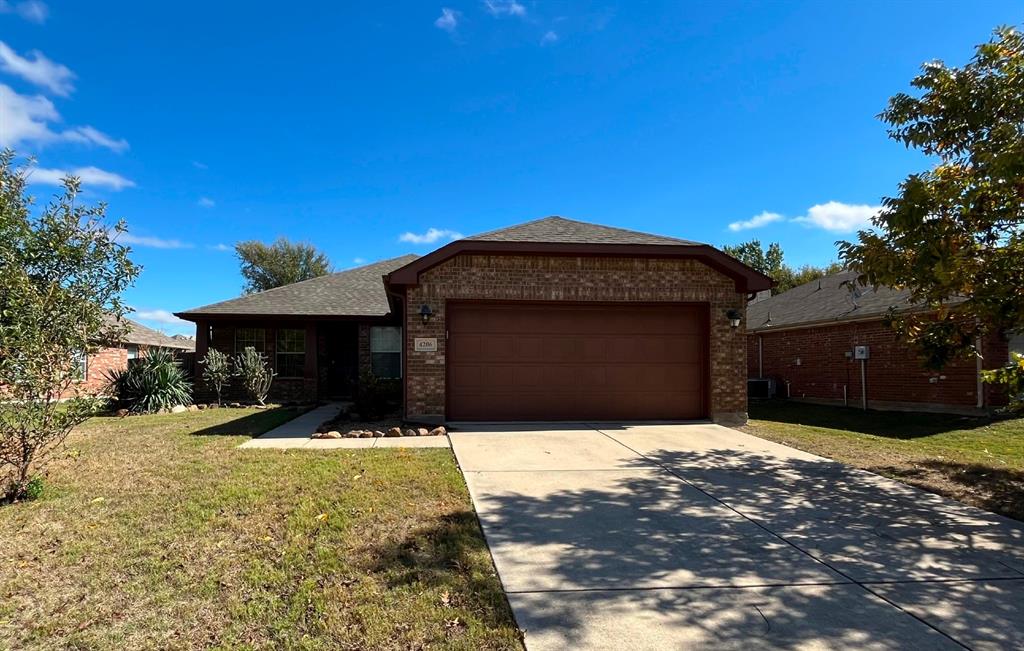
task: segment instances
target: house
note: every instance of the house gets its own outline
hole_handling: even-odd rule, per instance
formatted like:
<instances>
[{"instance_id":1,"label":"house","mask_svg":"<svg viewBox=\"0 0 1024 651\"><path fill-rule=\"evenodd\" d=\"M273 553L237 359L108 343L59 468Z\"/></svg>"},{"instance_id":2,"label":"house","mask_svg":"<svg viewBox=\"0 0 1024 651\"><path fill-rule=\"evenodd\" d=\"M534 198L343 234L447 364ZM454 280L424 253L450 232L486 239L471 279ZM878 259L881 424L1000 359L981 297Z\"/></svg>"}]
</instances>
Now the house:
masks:
<instances>
[{"instance_id":1,"label":"house","mask_svg":"<svg viewBox=\"0 0 1024 651\"><path fill-rule=\"evenodd\" d=\"M71 393L89 394L94 395L103 393L106 388L110 373L126 368L130 360L138 358L153 349L164 349L182 352L190 352L194 350L194 342L169 336L128 319L122 319L127 326L127 332L121 341L116 344L102 347L94 352L77 357L77 379Z\"/></svg>"},{"instance_id":2,"label":"house","mask_svg":"<svg viewBox=\"0 0 1024 651\"><path fill-rule=\"evenodd\" d=\"M921 409L973 414L1005 403L999 391L982 383L979 373L983 369L997 368L1007 363L1009 351L1024 344L1019 337L1009 340L996 334L980 340L981 357L957 360L940 371L927 370L912 349L884 321L891 308L901 313L922 309L909 301L909 291L882 287L875 289L857 284L857 273L847 271L825 277L772 297L753 301L747 308L747 354L749 378L773 378L777 395L817 402L854 405L882 409Z\"/></svg>"},{"instance_id":3,"label":"house","mask_svg":"<svg viewBox=\"0 0 1024 651\"><path fill-rule=\"evenodd\" d=\"M351 394L362 373L402 380L405 419L424 422L464 421L710 419L722 422L739 422L746 418L745 344L742 321L749 294L771 287L772 280L711 246L680 239L550 217L452 242L422 257L405 256L178 313L197 324L197 360L211 347L230 353L251 345L266 353L278 376L271 391L277 399L324 399Z\"/></svg>"}]
</instances>

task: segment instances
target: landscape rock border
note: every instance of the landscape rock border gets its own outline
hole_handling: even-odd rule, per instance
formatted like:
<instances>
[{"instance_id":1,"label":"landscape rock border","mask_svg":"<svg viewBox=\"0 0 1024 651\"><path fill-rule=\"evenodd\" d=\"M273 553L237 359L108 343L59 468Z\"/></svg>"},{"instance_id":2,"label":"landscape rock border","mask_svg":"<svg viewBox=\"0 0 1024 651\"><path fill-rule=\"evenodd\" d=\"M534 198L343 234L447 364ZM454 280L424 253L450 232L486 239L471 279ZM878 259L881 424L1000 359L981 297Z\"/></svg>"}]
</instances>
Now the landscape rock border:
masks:
<instances>
[{"instance_id":1,"label":"landscape rock border","mask_svg":"<svg viewBox=\"0 0 1024 651\"><path fill-rule=\"evenodd\" d=\"M424 427L403 429L396 426L385 431L380 429L355 429L344 432L333 430L325 432L315 432L310 438L315 439L367 438L379 438L386 437L390 438L430 436L443 436L448 433L445 427L439 426L429 430Z\"/></svg>"}]
</instances>

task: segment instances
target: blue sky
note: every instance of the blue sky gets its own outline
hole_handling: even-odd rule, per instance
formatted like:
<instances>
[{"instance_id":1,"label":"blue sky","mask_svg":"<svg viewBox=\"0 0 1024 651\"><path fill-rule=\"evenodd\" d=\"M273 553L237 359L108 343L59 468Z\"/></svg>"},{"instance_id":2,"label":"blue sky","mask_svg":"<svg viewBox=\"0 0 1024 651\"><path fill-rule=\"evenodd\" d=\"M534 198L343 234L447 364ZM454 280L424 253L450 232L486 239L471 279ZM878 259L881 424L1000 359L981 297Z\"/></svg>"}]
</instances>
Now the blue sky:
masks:
<instances>
[{"instance_id":1,"label":"blue sky","mask_svg":"<svg viewBox=\"0 0 1024 651\"><path fill-rule=\"evenodd\" d=\"M435 248L457 233L468 235L552 214L723 245L752 238L781 242L790 264L823 264L835 258L834 240L848 237L905 175L927 165L927 161L888 139L876 116L893 93L905 90L922 62L937 58L961 65L998 24L1021 24L1021 5L1014 2L780 2L758 3L462 1L391 3L97 3L0 0L0 142L38 159L31 191L45 200L62 171L75 170L83 177L87 201L108 201L111 216L128 220L134 258L145 270L126 298L141 321L169 332L192 332L168 313L239 295L242 283L230 245L241 239L293 238L324 248L337 268Z\"/></svg>"}]
</instances>

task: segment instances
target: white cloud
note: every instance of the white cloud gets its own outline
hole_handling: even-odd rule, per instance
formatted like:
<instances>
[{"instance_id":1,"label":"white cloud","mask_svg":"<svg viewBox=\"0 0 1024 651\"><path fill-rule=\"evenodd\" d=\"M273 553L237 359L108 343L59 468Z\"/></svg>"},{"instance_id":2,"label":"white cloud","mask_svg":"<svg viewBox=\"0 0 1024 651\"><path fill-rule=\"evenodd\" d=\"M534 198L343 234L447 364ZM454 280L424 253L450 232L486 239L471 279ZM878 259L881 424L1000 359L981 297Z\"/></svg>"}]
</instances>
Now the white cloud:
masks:
<instances>
[{"instance_id":1,"label":"white cloud","mask_svg":"<svg viewBox=\"0 0 1024 651\"><path fill-rule=\"evenodd\" d=\"M452 230L444 229L429 228L425 233L419 234L408 232L403 233L399 237L399 241L416 244L431 244L443 239L454 240L462 238L462 234Z\"/></svg>"},{"instance_id":2,"label":"white cloud","mask_svg":"<svg viewBox=\"0 0 1024 651\"><path fill-rule=\"evenodd\" d=\"M359 265L365 264L368 261L364 258L360 257L357 257L353 259L353 263Z\"/></svg>"},{"instance_id":3,"label":"white cloud","mask_svg":"<svg viewBox=\"0 0 1024 651\"><path fill-rule=\"evenodd\" d=\"M75 77L74 73L64 65L53 62L37 50L28 51L28 58L22 57L4 42L0 40L0 69L8 73L19 77L31 83L44 88L57 95L67 96L74 90L73 81Z\"/></svg>"},{"instance_id":4,"label":"white cloud","mask_svg":"<svg viewBox=\"0 0 1024 651\"><path fill-rule=\"evenodd\" d=\"M74 176L79 178L83 186L104 187L116 191L135 186L134 182L118 174L101 169L94 166L87 166L68 170L53 168L31 168L28 173L28 182L32 184L61 185L66 176Z\"/></svg>"},{"instance_id":5,"label":"white cloud","mask_svg":"<svg viewBox=\"0 0 1024 651\"><path fill-rule=\"evenodd\" d=\"M730 223L728 227L730 231L736 232L744 230L753 229L761 227L771 223L783 220L785 218L780 214L766 211L748 220Z\"/></svg>"},{"instance_id":6,"label":"white cloud","mask_svg":"<svg viewBox=\"0 0 1024 651\"><path fill-rule=\"evenodd\" d=\"M526 7L515 0L484 0L483 3L487 11L494 16L519 16L521 17L526 15Z\"/></svg>"},{"instance_id":7,"label":"white cloud","mask_svg":"<svg viewBox=\"0 0 1024 651\"><path fill-rule=\"evenodd\" d=\"M811 207L805 216L794 218L793 221L837 233L849 233L870 226L870 219L881 210L881 206L873 206L861 204L846 204L835 201L830 201L824 204L819 204Z\"/></svg>"},{"instance_id":8,"label":"white cloud","mask_svg":"<svg viewBox=\"0 0 1024 651\"><path fill-rule=\"evenodd\" d=\"M540 45L549 45L553 44L557 42L559 38L557 33L553 31L549 30L542 37L540 41Z\"/></svg>"},{"instance_id":9,"label":"white cloud","mask_svg":"<svg viewBox=\"0 0 1024 651\"><path fill-rule=\"evenodd\" d=\"M18 2L10 2L7 0L0 0L0 14L5 13L13 13L28 21L40 24L44 23L48 16L49 11L47 5L40 0L25 0Z\"/></svg>"},{"instance_id":10,"label":"white cloud","mask_svg":"<svg viewBox=\"0 0 1024 651\"><path fill-rule=\"evenodd\" d=\"M53 130L49 124L62 120L52 101L40 95L21 95L5 84L0 84L0 106L3 110L0 126L0 146L15 147L24 143L44 144L62 141L101 146L120 152L128 148L128 142L122 139L115 139L90 126L75 127L59 132Z\"/></svg>"},{"instance_id":11,"label":"white cloud","mask_svg":"<svg viewBox=\"0 0 1024 651\"><path fill-rule=\"evenodd\" d=\"M438 28L453 34L457 28L459 19L461 16L461 12L448 8L442 8L441 12L441 16L434 21L434 25Z\"/></svg>"},{"instance_id":12,"label":"white cloud","mask_svg":"<svg viewBox=\"0 0 1024 651\"><path fill-rule=\"evenodd\" d=\"M148 321L165 325L181 327L192 327L191 323L176 316L168 310L160 309L153 309L149 310L138 310L130 315L139 320Z\"/></svg>"},{"instance_id":13,"label":"white cloud","mask_svg":"<svg viewBox=\"0 0 1024 651\"><path fill-rule=\"evenodd\" d=\"M129 145L127 141L123 139L116 139L90 126L84 126L67 130L60 134L62 139L83 144L91 144L96 145L110 149L116 152L122 152L128 149Z\"/></svg>"},{"instance_id":14,"label":"white cloud","mask_svg":"<svg viewBox=\"0 0 1024 651\"><path fill-rule=\"evenodd\" d=\"M122 233L116 238L120 243L144 247L164 249L171 249L192 248L192 244L175 239L167 239L151 236L143 236L133 235L129 233Z\"/></svg>"},{"instance_id":15,"label":"white cloud","mask_svg":"<svg viewBox=\"0 0 1024 651\"><path fill-rule=\"evenodd\" d=\"M196 168L197 169L204 170L208 169L208 165L199 161L192 161L192 166Z\"/></svg>"},{"instance_id":16,"label":"white cloud","mask_svg":"<svg viewBox=\"0 0 1024 651\"><path fill-rule=\"evenodd\" d=\"M219 244L209 246L209 249L222 252L233 251L233 247L222 243L217 243Z\"/></svg>"},{"instance_id":17,"label":"white cloud","mask_svg":"<svg viewBox=\"0 0 1024 651\"><path fill-rule=\"evenodd\" d=\"M216 205L215 201L208 197L203 196L197 201L197 205L204 208L211 208Z\"/></svg>"}]
</instances>

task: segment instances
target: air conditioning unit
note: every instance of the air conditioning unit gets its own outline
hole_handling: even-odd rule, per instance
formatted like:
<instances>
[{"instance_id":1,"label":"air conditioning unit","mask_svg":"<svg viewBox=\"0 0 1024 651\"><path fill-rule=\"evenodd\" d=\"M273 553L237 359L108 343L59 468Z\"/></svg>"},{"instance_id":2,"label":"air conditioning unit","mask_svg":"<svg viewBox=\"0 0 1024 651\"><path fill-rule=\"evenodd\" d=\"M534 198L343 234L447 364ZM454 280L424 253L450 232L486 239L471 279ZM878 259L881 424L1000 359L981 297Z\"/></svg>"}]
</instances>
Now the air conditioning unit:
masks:
<instances>
[{"instance_id":1,"label":"air conditioning unit","mask_svg":"<svg viewBox=\"0 0 1024 651\"><path fill-rule=\"evenodd\" d=\"M748 378L748 399L766 399L771 398L774 392L774 382L768 378Z\"/></svg>"}]
</instances>

